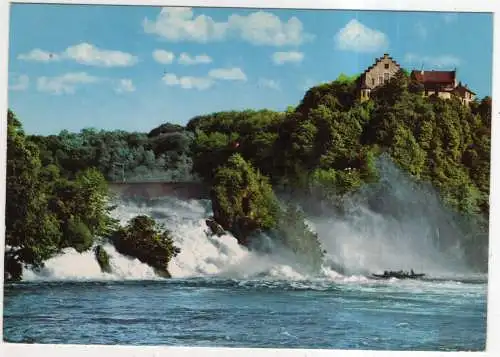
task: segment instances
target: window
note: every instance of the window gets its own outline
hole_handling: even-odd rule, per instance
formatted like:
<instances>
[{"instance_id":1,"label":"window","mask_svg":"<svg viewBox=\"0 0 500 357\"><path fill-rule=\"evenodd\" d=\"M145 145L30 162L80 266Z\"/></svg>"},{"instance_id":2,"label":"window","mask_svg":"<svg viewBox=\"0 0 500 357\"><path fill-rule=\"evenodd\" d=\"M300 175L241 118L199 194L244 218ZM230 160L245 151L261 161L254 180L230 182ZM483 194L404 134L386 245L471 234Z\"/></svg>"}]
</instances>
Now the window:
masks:
<instances>
[{"instance_id":1,"label":"window","mask_svg":"<svg viewBox=\"0 0 500 357\"><path fill-rule=\"evenodd\" d=\"M389 81L389 73L384 73L384 83Z\"/></svg>"},{"instance_id":2,"label":"window","mask_svg":"<svg viewBox=\"0 0 500 357\"><path fill-rule=\"evenodd\" d=\"M374 87L375 83L375 78L372 78L372 84Z\"/></svg>"},{"instance_id":3,"label":"window","mask_svg":"<svg viewBox=\"0 0 500 357\"><path fill-rule=\"evenodd\" d=\"M389 69L389 63L387 63L384 65L385 69Z\"/></svg>"}]
</instances>

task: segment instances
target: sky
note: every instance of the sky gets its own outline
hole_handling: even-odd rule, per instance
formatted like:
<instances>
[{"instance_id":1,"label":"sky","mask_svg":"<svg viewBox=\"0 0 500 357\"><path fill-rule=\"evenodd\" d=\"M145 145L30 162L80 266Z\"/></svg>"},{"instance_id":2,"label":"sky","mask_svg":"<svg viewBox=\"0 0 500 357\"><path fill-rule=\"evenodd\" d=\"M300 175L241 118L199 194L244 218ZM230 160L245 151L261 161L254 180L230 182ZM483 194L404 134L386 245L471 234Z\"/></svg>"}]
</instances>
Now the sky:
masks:
<instances>
[{"instance_id":1,"label":"sky","mask_svg":"<svg viewBox=\"0 0 500 357\"><path fill-rule=\"evenodd\" d=\"M395 12L370 11L190 8L122 6L27 4L13 4L11 8L9 44L9 106L16 114L29 134L56 134L63 130L77 132L84 128L149 132L153 128L166 122L185 124L196 115L228 110L259 109L285 110L289 106L297 106L309 87L334 80L342 73L349 75L359 74L385 53L389 53L404 69L457 70L458 78L481 97L491 95L492 78L492 15L479 13Z\"/></svg>"}]
</instances>

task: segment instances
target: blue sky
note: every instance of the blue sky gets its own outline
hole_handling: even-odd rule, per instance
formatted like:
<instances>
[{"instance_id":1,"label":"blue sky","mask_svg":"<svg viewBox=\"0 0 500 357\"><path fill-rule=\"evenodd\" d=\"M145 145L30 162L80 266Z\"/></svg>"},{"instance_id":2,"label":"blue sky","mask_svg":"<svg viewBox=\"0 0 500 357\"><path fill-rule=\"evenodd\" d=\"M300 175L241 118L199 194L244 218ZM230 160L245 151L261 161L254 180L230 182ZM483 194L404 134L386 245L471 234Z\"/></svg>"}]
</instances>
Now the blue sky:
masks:
<instances>
[{"instance_id":1,"label":"blue sky","mask_svg":"<svg viewBox=\"0 0 500 357\"><path fill-rule=\"evenodd\" d=\"M387 52L405 68L448 70L457 68L459 79L466 83L481 97L491 94L492 40L492 17L488 14L468 14L354 11L182 8L80 5L16 4L11 6L9 56L9 107L16 112L28 133L51 134L63 130L78 131L86 127L110 130L148 131L165 122L184 124L195 115L224 110L255 109L265 108L280 110L299 103L306 89L318 83L333 80L341 73L351 75L359 73Z\"/></svg>"}]
</instances>

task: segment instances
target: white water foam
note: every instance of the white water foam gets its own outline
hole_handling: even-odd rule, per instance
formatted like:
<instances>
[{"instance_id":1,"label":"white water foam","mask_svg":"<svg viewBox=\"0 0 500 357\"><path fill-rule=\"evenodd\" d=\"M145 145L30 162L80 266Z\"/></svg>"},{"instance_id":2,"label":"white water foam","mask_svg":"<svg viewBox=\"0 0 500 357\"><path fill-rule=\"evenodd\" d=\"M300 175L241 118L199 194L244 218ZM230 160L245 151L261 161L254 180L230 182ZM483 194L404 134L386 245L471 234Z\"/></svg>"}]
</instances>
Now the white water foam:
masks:
<instances>
[{"instance_id":1,"label":"white water foam","mask_svg":"<svg viewBox=\"0 0 500 357\"><path fill-rule=\"evenodd\" d=\"M228 233L219 237L207 234L209 229L205 222L210 213L206 201L197 200L183 201L172 198L162 198L147 203L120 202L112 215L124 225L134 217L141 214L150 216L171 231L176 246L181 249L181 253L170 261L168 269L173 278L185 278L215 276L222 278L247 279L254 277L264 277L272 279L293 280L303 280L307 278L289 265L284 257L253 252L238 244L237 239ZM153 269L137 260L122 255L110 244L104 244L104 249L109 253L112 273L102 273L92 250L81 254L70 248L64 250L62 254L46 261L44 268L38 272L25 269L23 276L24 281L45 280L126 280L157 279Z\"/></svg>"},{"instance_id":2,"label":"white water foam","mask_svg":"<svg viewBox=\"0 0 500 357\"><path fill-rule=\"evenodd\" d=\"M173 278L212 277L235 279L263 279L296 281L321 279L327 281L350 283L374 283L365 276L371 272L384 269L410 269L440 272L444 272L449 264L435 249L429 249L428 240L418 238L426 233L425 226L410 220L403 222L387 220L383 215L377 214L364 207L359 207L354 213L343 219L310 217L306 223L311 229L319 234L320 239L328 251L328 258L337 264L326 264L319 275L313 277L303 273L290 256L276 251L267 254L250 250L238 244L237 239L228 233L219 237L209 235L205 220L211 213L209 201L199 200L184 201L169 197L146 202L117 202L118 206L112 213L123 225L138 214L149 215L172 232L175 244L182 252L171 260L168 269ZM47 261L46 266L41 272L25 271L24 280L101 280L156 279L153 269L137 260L126 257L118 253L111 244L105 244L104 248L110 254L112 270L111 274L102 273L95 259L93 251L80 254L72 249L65 250L63 254ZM344 272L338 266L348 269Z\"/></svg>"},{"instance_id":3,"label":"white water foam","mask_svg":"<svg viewBox=\"0 0 500 357\"><path fill-rule=\"evenodd\" d=\"M52 281L69 280L73 281L98 280L147 280L158 279L152 268L136 259L132 259L119 254L112 244L104 244L103 247L110 256L110 264L112 269L112 273L103 273L100 268L95 258L93 250L82 253L78 253L72 248L65 249L63 253L45 262L45 267L38 272L26 268L23 273L23 280L28 281Z\"/></svg>"},{"instance_id":4,"label":"white water foam","mask_svg":"<svg viewBox=\"0 0 500 357\"><path fill-rule=\"evenodd\" d=\"M227 269L228 266L235 265L246 258L251 252L239 245L236 239L229 234L219 237L206 235L208 228L204 220L207 211L203 201L182 201L171 198L166 198L153 201L148 204L121 203L114 214L123 224L138 214L145 214L151 216L171 231L176 246L181 249L181 253L170 261L168 270L174 278L198 277L200 276L216 275Z\"/></svg>"},{"instance_id":5,"label":"white water foam","mask_svg":"<svg viewBox=\"0 0 500 357\"><path fill-rule=\"evenodd\" d=\"M464 267L464 263L450 255L445 256L435 248L429 238L428 226L419 224L413 221L402 221L391 220L364 207L359 207L357 212L345 218L317 218L313 220L314 228L328 252L328 258L345 268L346 272L356 273L381 272L385 270L403 270L429 273L441 275L459 271Z\"/></svg>"}]
</instances>

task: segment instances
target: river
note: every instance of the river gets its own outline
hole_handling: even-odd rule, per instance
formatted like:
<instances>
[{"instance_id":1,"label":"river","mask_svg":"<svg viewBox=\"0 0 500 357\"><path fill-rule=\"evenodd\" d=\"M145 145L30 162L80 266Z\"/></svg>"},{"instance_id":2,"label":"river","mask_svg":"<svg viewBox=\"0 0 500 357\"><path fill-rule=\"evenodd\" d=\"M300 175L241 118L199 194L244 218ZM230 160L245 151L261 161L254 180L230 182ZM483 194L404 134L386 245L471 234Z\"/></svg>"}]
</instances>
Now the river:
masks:
<instances>
[{"instance_id":1,"label":"river","mask_svg":"<svg viewBox=\"0 0 500 357\"><path fill-rule=\"evenodd\" d=\"M196 279L174 279L169 281L19 283L6 289L4 319L4 336L7 341L16 342L98 344L241 347L418 350L485 350L486 324L485 284L478 283L440 282L360 282L249 280Z\"/></svg>"}]
</instances>

